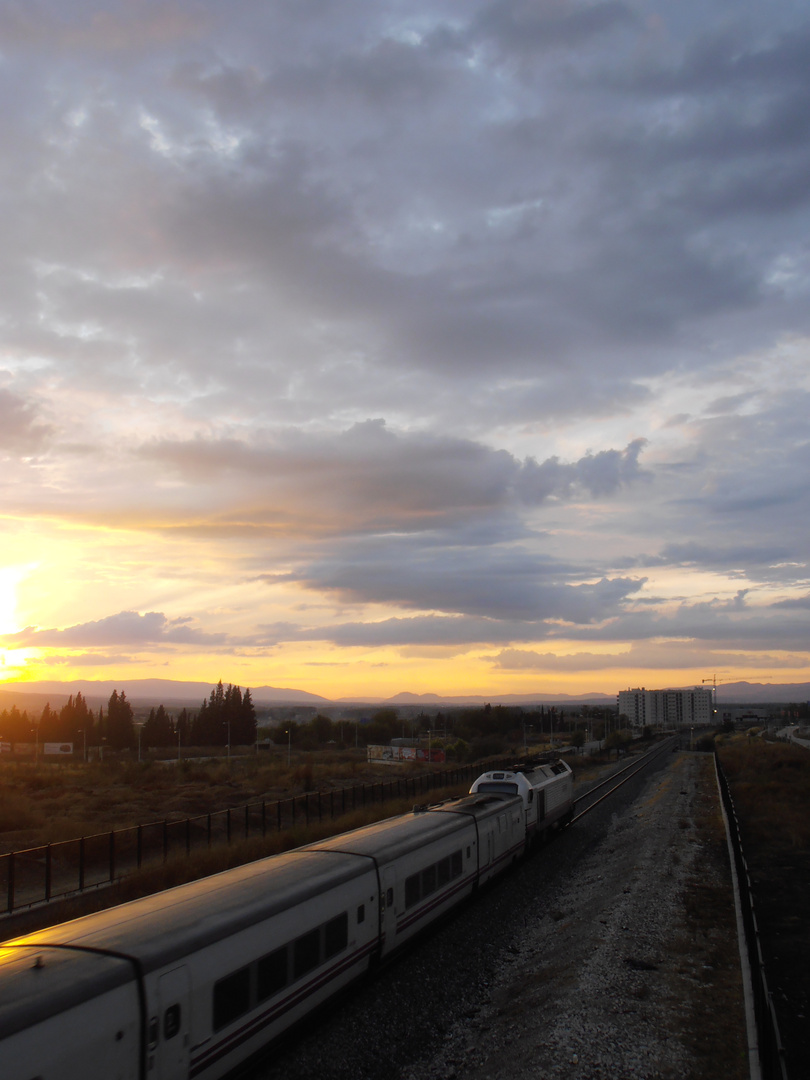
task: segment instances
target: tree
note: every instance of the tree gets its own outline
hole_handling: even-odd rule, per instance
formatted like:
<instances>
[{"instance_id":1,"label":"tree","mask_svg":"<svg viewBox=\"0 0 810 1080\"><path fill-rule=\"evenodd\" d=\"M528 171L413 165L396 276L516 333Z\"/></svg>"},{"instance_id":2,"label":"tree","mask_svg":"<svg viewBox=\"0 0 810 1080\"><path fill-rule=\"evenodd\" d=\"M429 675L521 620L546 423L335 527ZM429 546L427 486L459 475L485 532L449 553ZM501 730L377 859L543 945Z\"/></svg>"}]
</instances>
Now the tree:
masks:
<instances>
[{"instance_id":1,"label":"tree","mask_svg":"<svg viewBox=\"0 0 810 1080\"><path fill-rule=\"evenodd\" d=\"M109 699L106 722L106 736L109 745L115 749L131 748L135 741L135 735L133 719L133 711L124 691L119 695L115 689Z\"/></svg>"},{"instance_id":2,"label":"tree","mask_svg":"<svg viewBox=\"0 0 810 1080\"><path fill-rule=\"evenodd\" d=\"M243 696L239 686L230 685L225 689L221 680L211 692L207 701L203 701L200 710L192 724L192 740L199 745L225 745L229 736L232 745L243 745L255 742L256 734L256 724L255 711L248 689Z\"/></svg>"},{"instance_id":3,"label":"tree","mask_svg":"<svg viewBox=\"0 0 810 1080\"><path fill-rule=\"evenodd\" d=\"M156 710L152 707L147 722L143 725L142 739L147 747L163 747L170 746L174 741L174 734L170 720L162 703Z\"/></svg>"}]
</instances>

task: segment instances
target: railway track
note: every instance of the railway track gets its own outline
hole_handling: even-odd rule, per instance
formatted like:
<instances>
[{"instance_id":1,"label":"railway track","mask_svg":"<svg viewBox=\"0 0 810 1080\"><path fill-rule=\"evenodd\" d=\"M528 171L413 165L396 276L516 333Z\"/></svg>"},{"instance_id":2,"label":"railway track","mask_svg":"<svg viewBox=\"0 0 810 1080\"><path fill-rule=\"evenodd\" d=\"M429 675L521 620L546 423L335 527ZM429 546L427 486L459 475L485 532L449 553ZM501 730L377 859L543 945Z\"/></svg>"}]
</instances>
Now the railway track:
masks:
<instances>
[{"instance_id":1,"label":"railway track","mask_svg":"<svg viewBox=\"0 0 810 1080\"><path fill-rule=\"evenodd\" d=\"M629 763L622 769L591 787L574 801L573 814L570 824L575 823L612 795L625 784L659 758L662 754L670 752L679 744L676 736L672 736L653 747L640 758ZM604 792L597 798L591 798L601 791Z\"/></svg>"}]
</instances>

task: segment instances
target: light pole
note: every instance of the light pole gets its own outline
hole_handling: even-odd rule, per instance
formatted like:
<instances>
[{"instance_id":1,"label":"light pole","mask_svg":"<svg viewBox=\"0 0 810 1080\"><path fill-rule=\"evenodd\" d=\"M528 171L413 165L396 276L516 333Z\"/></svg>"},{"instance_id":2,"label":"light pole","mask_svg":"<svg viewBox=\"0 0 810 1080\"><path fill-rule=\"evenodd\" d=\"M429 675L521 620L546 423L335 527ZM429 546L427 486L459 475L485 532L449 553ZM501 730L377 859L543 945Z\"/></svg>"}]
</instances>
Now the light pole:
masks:
<instances>
[{"instance_id":1,"label":"light pole","mask_svg":"<svg viewBox=\"0 0 810 1080\"><path fill-rule=\"evenodd\" d=\"M141 743L143 724L136 724L137 729L138 743L138 763L141 763L142 758L141 753Z\"/></svg>"},{"instance_id":2,"label":"light pole","mask_svg":"<svg viewBox=\"0 0 810 1080\"><path fill-rule=\"evenodd\" d=\"M288 768L290 767L291 761L291 729L287 729L285 733L288 734Z\"/></svg>"},{"instance_id":3,"label":"light pole","mask_svg":"<svg viewBox=\"0 0 810 1080\"><path fill-rule=\"evenodd\" d=\"M223 722L227 729L227 759L230 764L231 750L231 725L230 720Z\"/></svg>"}]
</instances>

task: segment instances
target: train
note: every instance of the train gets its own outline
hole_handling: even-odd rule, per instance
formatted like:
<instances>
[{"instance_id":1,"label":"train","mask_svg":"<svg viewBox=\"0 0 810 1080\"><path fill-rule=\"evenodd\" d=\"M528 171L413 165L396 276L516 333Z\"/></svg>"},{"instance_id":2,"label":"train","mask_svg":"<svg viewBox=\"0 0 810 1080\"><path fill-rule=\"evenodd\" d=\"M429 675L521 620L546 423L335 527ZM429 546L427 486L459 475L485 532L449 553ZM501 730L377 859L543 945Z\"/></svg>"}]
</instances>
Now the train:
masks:
<instances>
[{"instance_id":1,"label":"train","mask_svg":"<svg viewBox=\"0 0 810 1080\"><path fill-rule=\"evenodd\" d=\"M0 1058L3 1080L217 1080L265 1052L268 1046L343 989L412 942L414 938L521 857L546 832L569 822L573 811L573 774L566 762L556 761L484 773L466 795L395 817L0 944Z\"/></svg>"}]
</instances>

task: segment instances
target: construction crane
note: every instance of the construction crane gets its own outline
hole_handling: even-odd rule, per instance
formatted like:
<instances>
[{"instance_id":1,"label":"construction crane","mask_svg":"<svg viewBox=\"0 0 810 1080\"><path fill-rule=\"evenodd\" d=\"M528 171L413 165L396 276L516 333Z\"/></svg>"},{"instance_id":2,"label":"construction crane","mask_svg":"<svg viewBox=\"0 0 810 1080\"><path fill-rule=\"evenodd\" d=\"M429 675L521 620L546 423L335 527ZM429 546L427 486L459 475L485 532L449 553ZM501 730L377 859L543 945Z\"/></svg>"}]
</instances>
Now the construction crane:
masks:
<instances>
[{"instance_id":1,"label":"construction crane","mask_svg":"<svg viewBox=\"0 0 810 1080\"><path fill-rule=\"evenodd\" d=\"M712 684L713 709L716 713L717 704L716 699L717 684L732 683L746 680L739 677L731 678L726 678L718 680L716 674L701 680L703 684L708 683ZM760 675L758 678L771 679L772 675Z\"/></svg>"}]
</instances>

